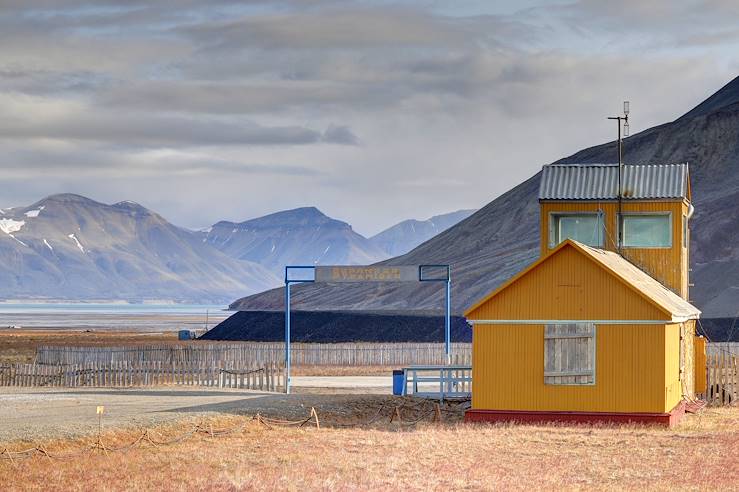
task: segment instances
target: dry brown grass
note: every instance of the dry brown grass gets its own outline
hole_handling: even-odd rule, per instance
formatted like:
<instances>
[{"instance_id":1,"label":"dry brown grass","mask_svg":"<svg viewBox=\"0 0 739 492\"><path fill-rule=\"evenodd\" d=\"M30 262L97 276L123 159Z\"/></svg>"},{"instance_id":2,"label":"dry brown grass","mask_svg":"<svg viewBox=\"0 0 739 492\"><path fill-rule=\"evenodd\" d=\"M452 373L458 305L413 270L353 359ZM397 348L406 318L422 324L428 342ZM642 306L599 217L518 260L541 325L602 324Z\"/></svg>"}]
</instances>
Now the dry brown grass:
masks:
<instances>
[{"instance_id":1,"label":"dry brown grass","mask_svg":"<svg viewBox=\"0 0 739 492\"><path fill-rule=\"evenodd\" d=\"M552 489L693 489L736 490L739 485L739 410L735 409L707 409L700 416L690 416L676 429L631 426L605 427L428 425L405 431L390 424L378 429L321 429L267 428L256 423L249 424L239 434L217 438L197 437L177 445L162 448L144 447L107 457L99 454L61 463L38 457L14 465L0 461L0 490L181 490L185 489L338 490ZM135 438L134 431L121 431L104 437L111 446ZM224 417L212 422L217 427L228 427L244 421L242 417ZM72 448L80 443L58 442L49 444L49 449ZM158 429L169 436L183 430L186 425Z\"/></svg>"},{"instance_id":2,"label":"dry brown grass","mask_svg":"<svg viewBox=\"0 0 739 492\"><path fill-rule=\"evenodd\" d=\"M113 346L177 342L177 332L144 332L140 331L132 332L109 330L97 330L89 331L81 330L4 329L0 331L0 363L24 363L33 361L38 347L46 345L65 346Z\"/></svg>"}]
</instances>

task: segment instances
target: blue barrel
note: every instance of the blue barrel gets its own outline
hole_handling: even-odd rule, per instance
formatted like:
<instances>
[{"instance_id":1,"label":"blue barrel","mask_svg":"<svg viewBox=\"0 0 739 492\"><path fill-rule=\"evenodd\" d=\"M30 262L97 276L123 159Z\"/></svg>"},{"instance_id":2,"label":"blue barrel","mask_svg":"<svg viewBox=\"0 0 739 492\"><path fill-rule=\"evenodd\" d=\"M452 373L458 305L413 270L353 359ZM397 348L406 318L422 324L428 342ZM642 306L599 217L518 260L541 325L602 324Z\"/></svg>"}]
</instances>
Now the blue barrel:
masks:
<instances>
[{"instance_id":1,"label":"blue barrel","mask_svg":"<svg viewBox=\"0 0 739 492\"><path fill-rule=\"evenodd\" d=\"M393 395L397 395L399 396L403 394L404 380L404 370L393 370Z\"/></svg>"},{"instance_id":2,"label":"blue barrel","mask_svg":"<svg viewBox=\"0 0 739 492\"><path fill-rule=\"evenodd\" d=\"M190 330L179 330L178 335L178 340L189 340L193 338Z\"/></svg>"}]
</instances>

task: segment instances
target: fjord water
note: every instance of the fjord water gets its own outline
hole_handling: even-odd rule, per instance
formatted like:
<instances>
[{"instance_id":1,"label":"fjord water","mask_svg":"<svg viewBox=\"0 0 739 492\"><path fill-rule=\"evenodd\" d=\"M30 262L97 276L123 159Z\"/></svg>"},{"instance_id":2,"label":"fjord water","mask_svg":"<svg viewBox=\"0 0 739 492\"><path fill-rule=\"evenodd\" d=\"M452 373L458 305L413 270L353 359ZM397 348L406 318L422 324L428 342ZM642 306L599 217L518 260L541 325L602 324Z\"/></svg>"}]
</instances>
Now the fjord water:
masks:
<instances>
[{"instance_id":1,"label":"fjord water","mask_svg":"<svg viewBox=\"0 0 739 492\"><path fill-rule=\"evenodd\" d=\"M0 303L0 330L10 327L37 328L127 330L152 330L200 329L210 327L232 314L225 310L227 306L208 304L139 304L117 303Z\"/></svg>"}]
</instances>

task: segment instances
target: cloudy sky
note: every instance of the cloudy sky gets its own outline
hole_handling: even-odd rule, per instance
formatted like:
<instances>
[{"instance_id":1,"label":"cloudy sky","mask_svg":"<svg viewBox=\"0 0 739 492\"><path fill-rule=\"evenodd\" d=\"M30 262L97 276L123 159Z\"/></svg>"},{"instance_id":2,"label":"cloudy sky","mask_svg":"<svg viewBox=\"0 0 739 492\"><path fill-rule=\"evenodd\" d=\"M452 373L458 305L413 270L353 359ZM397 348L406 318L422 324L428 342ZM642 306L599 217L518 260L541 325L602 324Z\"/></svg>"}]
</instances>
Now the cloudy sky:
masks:
<instances>
[{"instance_id":1,"label":"cloudy sky","mask_svg":"<svg viewBox=\"0 0 739 492\"><path fill-rule=\"evenodd\" d=\"M51 193L74 192L108 203L130 199L156 210L178 225L198 229L221 219L242 220L282 209L314 204L329 215L351 222L359 232L370 235L404 218L421 218L462 208L478 208L553 160L613 138L616 127L604 118L618 112L624 99L632 101L632 133L677 118L739 73L739 7L734 0L656 1L399 1L298 0L272 1L100 1L92 5L71 0L0 0L0 207L27 205Z\"/></svg>"}]
</instances>

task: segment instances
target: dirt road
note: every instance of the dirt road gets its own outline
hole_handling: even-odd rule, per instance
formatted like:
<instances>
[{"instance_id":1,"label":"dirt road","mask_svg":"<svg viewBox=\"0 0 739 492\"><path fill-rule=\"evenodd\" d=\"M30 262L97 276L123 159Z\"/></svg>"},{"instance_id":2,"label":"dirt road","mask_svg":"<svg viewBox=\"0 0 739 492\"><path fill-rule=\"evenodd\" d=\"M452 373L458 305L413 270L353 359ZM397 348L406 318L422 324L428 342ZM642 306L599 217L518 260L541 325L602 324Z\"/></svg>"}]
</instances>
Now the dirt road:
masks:
<instances>
[{"instance_id":1,"label":"dirt road","mask_svg":"<svg viewBox=\"0 0 739 492\"><path fill-rule=\"evenodd\" d=\"M19 439L42 439L56 437L70 437L94 432L98 426L96 406L105 405L104 425L113 427L126 426L147 426L182 417L188 414L196 415L217 411L221 408L231 406L241 406L245 400L271 399L271 395L232 390L207 391L175 388L157 389L65 389L3 388L0 399L3 416L0 426L0 441Z\"/></svg>"},{"instance_id":2,"label":"dirt road","mask_svg":"<svg viewBox=\"0 0 739 492\"><path fill-rule=\"evenodd\" d=\"M191 417L195 419L218 413L259 414L284 418L303 418L312 406L327 412L341 413L346 402L366 398L383 397L390 394L388 377L352 377L293 377L294 394L289 395L230 389L167 387L119 389L109 388L0 388L0 408L2 412L0 423L0 442L22 439L33 440L79 436L96 432L98 427L96 406L105 406L103 425L110 427L145 427L169 421Z\"/></svg>"}]
</instances>

